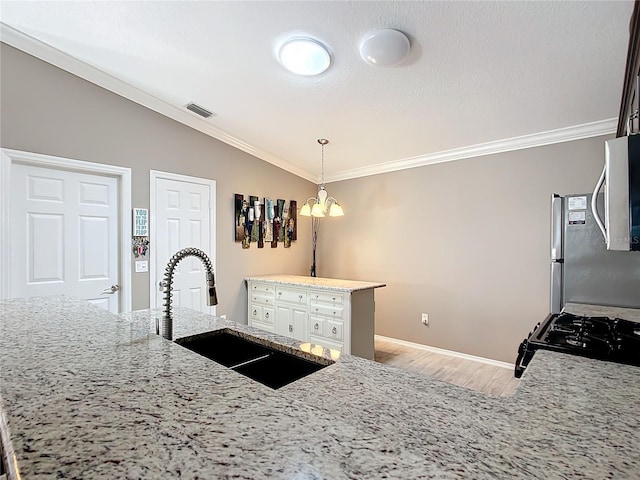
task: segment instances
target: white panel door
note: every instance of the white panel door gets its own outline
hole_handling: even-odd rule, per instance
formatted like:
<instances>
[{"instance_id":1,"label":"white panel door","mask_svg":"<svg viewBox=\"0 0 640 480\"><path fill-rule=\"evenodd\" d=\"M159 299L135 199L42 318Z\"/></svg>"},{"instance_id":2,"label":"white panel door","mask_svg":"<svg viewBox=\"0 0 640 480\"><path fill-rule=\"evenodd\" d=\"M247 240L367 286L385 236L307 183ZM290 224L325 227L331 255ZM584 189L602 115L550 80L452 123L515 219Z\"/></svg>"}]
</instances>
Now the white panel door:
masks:
<instances>
[{"instance_id":1,"label":"white panel door","mask_svg":"<svg viewBox=\"0 0 640 480\"><path fill-rule=\"evenodd\" d=\"M103 294L111 291L111 286L119 284L118 233L118 183L117 178L16 164L12 168L10 218L11 270L10 297L19 297L57 295L62 294L80 297L114 313L119 312L119 293Z\"/></svg>"},{"instance_id":2,"label":"white panel door","mask_svg":"<svg viewBox=\"0 0 640 480\"><path fill-rule=\"evenodd\" d=\"M276 333L280 335L296 339L302 341L308 341L308 335L307 331L308 325L308 313L306 309L293 306L280 305L276 305L275 319L276 325Z\"/></svg>"},{"instance_id":3,"label":"white panel door","mask_svg":"<svg viewBox=\"0 0 640 480\"><path fill-rule=\"evenodd\" d=\"M156 250L156 286L163 279L167 263L176 252L187 247L199 248L207 254L213 262L212 252L210 252L211 218L210 211L213 193L209 185L161 178L157 178L155 192ZM212 307L206 306L206 271L200 259L195 257L186 257L178 263L174 273L173 292L173 304L208 313L213 313ZM163 303L163 295L159 290L156 299L156 306L161 307Z\"/></svg>"}]
</instances>

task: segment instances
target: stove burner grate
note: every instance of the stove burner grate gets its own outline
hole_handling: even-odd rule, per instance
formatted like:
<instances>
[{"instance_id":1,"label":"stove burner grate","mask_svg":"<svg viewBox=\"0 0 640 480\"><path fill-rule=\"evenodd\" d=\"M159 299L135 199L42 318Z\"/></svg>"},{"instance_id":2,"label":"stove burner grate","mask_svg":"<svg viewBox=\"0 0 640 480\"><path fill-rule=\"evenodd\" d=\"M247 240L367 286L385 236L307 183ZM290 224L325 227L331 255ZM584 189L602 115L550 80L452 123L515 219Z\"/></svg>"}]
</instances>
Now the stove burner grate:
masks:
<instances>
[{"instance_id":1,"label":"stove burner grate","mask_svg":"<svg viewBox=\"0 0 640 480\"><path fill-rule=\"evenodd\" d=\"M543 322L539 323L519 347L515 370L516 377L520 376L525 369L537 349L544 349L616 362L640 366L640 323L622 319L613 319L606 317L593 317L579 316L567 313L562 313L548 316Z\"/></svg>"}]
</instances>

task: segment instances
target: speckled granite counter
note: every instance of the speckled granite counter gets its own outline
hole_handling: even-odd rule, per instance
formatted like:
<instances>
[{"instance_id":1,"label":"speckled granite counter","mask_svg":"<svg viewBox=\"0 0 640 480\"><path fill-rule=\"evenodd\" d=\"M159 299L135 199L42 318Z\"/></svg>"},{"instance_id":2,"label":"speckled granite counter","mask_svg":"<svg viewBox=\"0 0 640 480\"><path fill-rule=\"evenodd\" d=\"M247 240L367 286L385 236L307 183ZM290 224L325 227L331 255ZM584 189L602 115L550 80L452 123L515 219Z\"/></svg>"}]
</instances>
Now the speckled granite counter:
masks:
<instances>
[{"instance_id":1,"label":"speckled granite counter","mask_svg":"<svg viewBox=\"0 0 640 480\"><path fill-rule=\"evenodd\" d=\"M612 318L621 318L633 321L640 322L640 309L626 308L606 306L585 304L569 303L563 308L563 311L577 315L588 316L604 316Z\"/></svg>"},{"instance_id":2,"label":"speckled granite counter","mask_svg":"<svg viewBox=\"0 0 640 480\"><path fill-rule=\"evenodd\" d=\"M302 285L322 289L350 292L385 287L387 284L376 282L370 282L349 280L329 278L288 275L266 275L264 276L253 276L244 278L247 281L267 281L290 286L298 286Z\"/></svg>"},{"instance_id":3,"label":"speckled granite counter","mask_svg":"<svg viewBox=\"0 0 640 480\"><path fill-rule=\"evenodd\" d=\"M272 390L149 332L157 314L153 311L140 311L118 317L68 297L30 300L0 301L0 386L4 416L22 478L133 479L185 478L294 479L419 479L424 478L457 479L637 479L640 475L640 368L543 351L536 352L514 397L496 398L344 354L333 365L278 390ZM253 329L192 311L175 308L175 337L231 326L247 333ZM292 348L299 343L272 336Z\"/></svg>"}]
</instances>

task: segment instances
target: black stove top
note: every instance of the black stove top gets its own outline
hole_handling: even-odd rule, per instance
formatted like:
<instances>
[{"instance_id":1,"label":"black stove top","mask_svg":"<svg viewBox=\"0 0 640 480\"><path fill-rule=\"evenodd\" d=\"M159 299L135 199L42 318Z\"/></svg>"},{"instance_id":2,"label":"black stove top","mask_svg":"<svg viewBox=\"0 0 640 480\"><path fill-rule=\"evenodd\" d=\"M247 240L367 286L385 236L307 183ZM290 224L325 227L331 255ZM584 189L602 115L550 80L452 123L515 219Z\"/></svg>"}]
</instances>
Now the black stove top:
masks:
<instances>
[{"instance_id":1,"label":"black stove top","mask_svg":"<svg viewBox=\"0 0 640 480\"><path fill-rule=\"evenodd\" d=\"M592 352L597 355L608 356L614 349L614 345L615 341L612 335L612 327L610 319L601 317L577 317L573 315L566 314L562 314L553 319L544 335L542 335L541 341L547 344L566 348Z\"/></svg>"},{"instance_id":2,"label":"black stove top","mask_svg":"<svg viewBox=\"0 0 640 480\"><path fill-rule=\"evenodd\" d=\"M580 316L568 313L549 315L543 322L538 324L520 346L516 363L515 375L519 378L537 349L545 349L628 364L640 365L640 323L617 318Z\"/></svg>"}]
</instances>

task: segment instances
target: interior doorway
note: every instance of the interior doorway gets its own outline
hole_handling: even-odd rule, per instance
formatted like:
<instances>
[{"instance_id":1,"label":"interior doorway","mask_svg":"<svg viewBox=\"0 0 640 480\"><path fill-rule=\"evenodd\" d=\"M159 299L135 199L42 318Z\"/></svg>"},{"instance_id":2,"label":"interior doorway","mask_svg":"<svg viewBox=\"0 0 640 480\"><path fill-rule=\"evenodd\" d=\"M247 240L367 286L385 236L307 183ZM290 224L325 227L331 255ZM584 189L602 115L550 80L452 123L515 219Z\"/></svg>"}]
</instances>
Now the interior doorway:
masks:
<instances>
[{"instance_id":1,"label":"interior doorway","mask_svg":"<svg viewBox=\"0 0 640 480\"><path fill-rule=\"evenodd\" d=\"M215 271L216 263L215 241L216 237L215 212L216 184L214 180L151 170L150 175L150 303L152 307L162 307L163 299L161 284L168 261L175 253L183 248L192 247L198 248L208 254ZM208 313L215 314L215 307L206 306L206 280L204 266L198 258L188 257L179 262L174 273L172 304Z\"/></svg>"},{"instance_id":2,"label":"interior doorway","mask_svg":"<svg viewBox=\"0 0 640 480\"><path fill-rule=\"evenodd\" d=\"M0 297L7 298L58 295L65 295L79 297L115 313L131 310L131 275L130 169L119 167L2 148L0 176L0 252L2 263L0 270Z\"/></svg>"}]
</instances>

